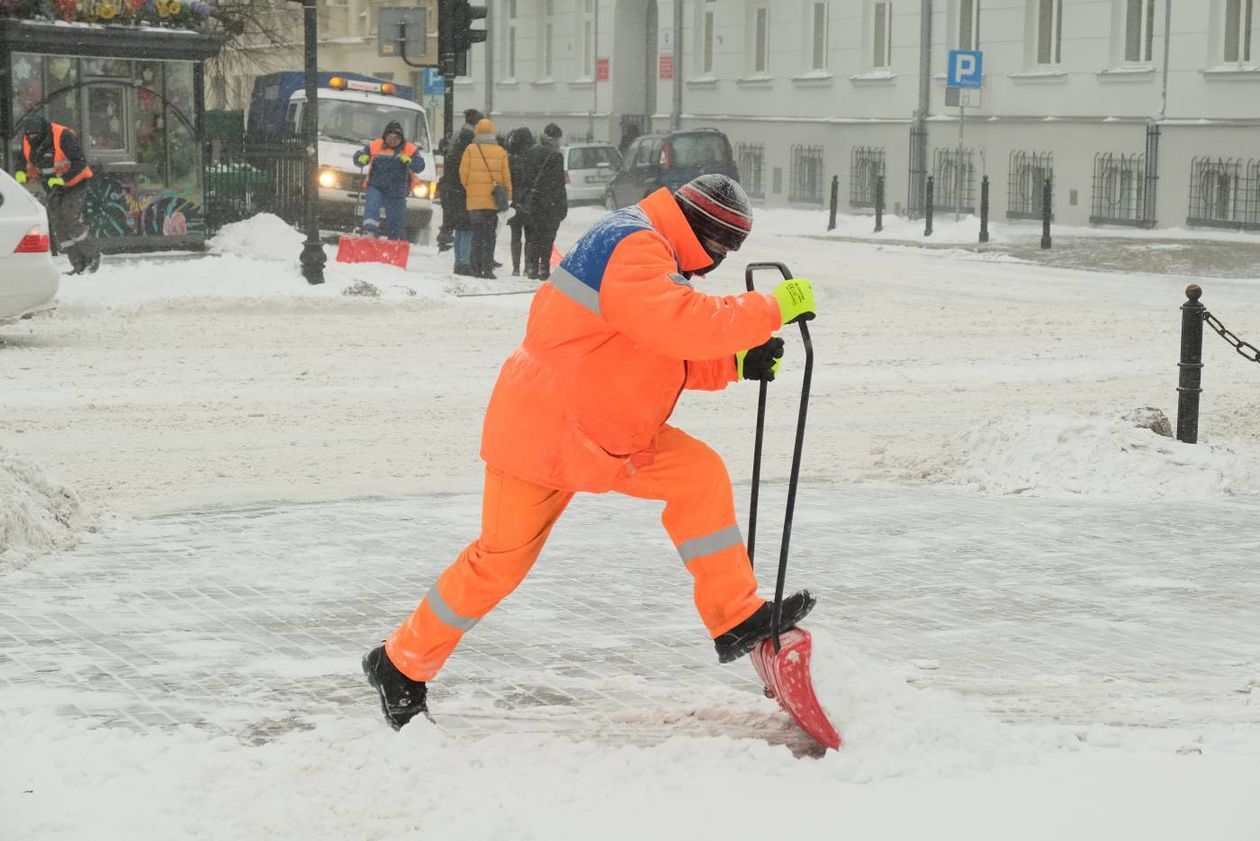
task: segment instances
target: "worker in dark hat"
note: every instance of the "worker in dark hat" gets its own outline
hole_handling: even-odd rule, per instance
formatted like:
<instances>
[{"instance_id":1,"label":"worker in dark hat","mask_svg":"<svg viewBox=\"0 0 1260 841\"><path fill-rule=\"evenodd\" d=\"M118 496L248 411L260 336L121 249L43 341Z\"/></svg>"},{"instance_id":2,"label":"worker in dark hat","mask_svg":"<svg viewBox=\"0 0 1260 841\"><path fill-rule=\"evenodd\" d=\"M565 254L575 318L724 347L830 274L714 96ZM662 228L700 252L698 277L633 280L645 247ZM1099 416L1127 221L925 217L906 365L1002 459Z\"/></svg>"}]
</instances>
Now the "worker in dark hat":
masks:
<instances>
[{"instance_id":1,"label":"worker in dark hat","mask_svg":"<svg viewBox=\"0 0 1260 841\"><path fill-rule=\"evenodd\" d=\"M50 228L60 251L66 254L71 263L71 274L97 271L100 263L100 253L84 221L88 184L93 175L78 137L72 129L37 115L28 115L23 121L22 153L24 165L15 175L18 183L39 182L44 190Z\"/></svg>"},{"instance_id":2,"label":"worker in dark hat","mask_svg":"<svg viewBox=\"0 0 1260 841\"><path fill-rule=\"evenodd\" d=\"M416 144L406 140L401 123L392 120L386 126L381 136L359 151L354 160L361 167L368 167L364 178L365 202L362 229L367 236L380 236L380 216L383 209L388 227L388 239L395 240L406 240L406 199L411 194L417 175L425 169L425 163Z\"/></svg>"}]
</instances>

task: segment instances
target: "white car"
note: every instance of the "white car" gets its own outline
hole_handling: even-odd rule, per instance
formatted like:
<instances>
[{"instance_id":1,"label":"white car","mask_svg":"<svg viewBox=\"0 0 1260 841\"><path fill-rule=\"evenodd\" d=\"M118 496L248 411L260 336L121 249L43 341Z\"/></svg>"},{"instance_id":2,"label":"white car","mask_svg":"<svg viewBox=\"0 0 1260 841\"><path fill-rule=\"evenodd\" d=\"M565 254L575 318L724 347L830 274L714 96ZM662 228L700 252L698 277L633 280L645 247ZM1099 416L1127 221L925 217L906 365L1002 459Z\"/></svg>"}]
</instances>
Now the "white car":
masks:
<instances>
[{"instance_id":1,"label":"white car","mask_svg":"<svg viewBox=\"0 0 1260 841\"><path fill-rule=\"evenodd\" d=\"M6 323L51 308L59 286L59 274L51 258L48 220L44 207L6 172L0 170L0 323Z\"/></svg>"},{"instance_id":2,"label":"white car","mask_svg":"<svg viewBox=\"0 0 1260 841\"><path fill-rule=\"evenodd\" d=\"M566 193L569 204L585 202L602 202L607 184L617 172L621 163L621 156L616 147L608 144L593 143L568 145L561 148L565 161Z\"/></svg>"}]
</instances>

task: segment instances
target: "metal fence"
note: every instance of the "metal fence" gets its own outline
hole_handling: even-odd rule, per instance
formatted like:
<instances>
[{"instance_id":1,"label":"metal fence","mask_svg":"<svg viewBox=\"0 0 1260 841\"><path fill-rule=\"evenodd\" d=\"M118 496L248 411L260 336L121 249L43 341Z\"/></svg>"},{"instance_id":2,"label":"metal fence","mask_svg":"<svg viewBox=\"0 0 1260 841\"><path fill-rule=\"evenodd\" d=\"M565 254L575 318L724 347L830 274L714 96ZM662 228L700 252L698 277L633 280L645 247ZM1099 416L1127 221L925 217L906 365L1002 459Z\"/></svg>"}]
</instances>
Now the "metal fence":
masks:
<instances>
[{"instance_id":1,"label":"metal fence","mask_svg":"<svg viewBox=\"0 0 1260 841\"><path fill-rule=\"evenodd\" d=\"M794 145L791 151L789 201L823 205L824 196L823 147L815 146Z\"/></svg>"},{"instance_id":2,"label":"metal fence","mask_svg":"<svg viewBox=\"0 0 1260 841\"><path fill-rule=\"evenodd\" d=\"M1090 220L1091 224L1108 224L1147 227L1154 225L1154 220L1148 215L1147 178L1146 158L1144 154L1123 154L1102 153L1095 155Z\"/></svg>"},{"instance_id":3,"label":"metal fence","mask_svg":"<svg viewBox=\"0 0 1260 841\"><path fill-rule=\"evenodd\" d=\"M207 143L204 155L204 179L207 234L214 234L224 225L264 212L273 213L288 223L300 228L303 222L304 176L305 147L300 136L253 137L237 146Z\"/></svg>"},{"instance_id":4,"label":"metal fence","mask_svg":"<svg viewBox=\"0 0 1260 841\"><path fill-rule=\"evenodd\" d=\"M1042 214L1046 180L1053 179L1053 153L1012 151L1009 158L1008 181L1008 195L1006 217L1013 219L1040 219Z\"/></svg>"},{"instance_id":5,"label":"metal fence","mask_svg":"<svg viewBox=\"0 0 1260 841\"><path fill-rule=\"evenodd\" d=\"M1204 157L1196 157L1192 160L1187 225L1228 228L1243 230L1260 230L1260 160L1225 159Z\"/></svg>"},{"instance_id":6,"label":"metal fence","mask_svg":"<svg viewBox=\"0 0 1260 841\"><path fill-rule=\"evenodd\" d=\"M975 213L975 180L974 149L959 149L936 149L933 159L934 195L934 208L936 212Z\"/></svg>"},{"instance_id":7,"label":"metal fence","mask_svg":"<svg viewBox=\"0 0 1260 841\"><path fill-rule=\"evenodd\" d=\"M854 147L851 154L850 191L849 203L851 207L875 207L878 179L886 173L886 156L884 147L861 147Z\"/></svg>"},{"instance_id":8,"label":"metal fence","mask_svg":"<svg viewBox=\"0 0 1260 841\"><path fill-rule=\"evenodd\" d=\"M765 149L764 144L744 143L738 143L736 149L737 165L740 183L750 198L763 199L765 194L763 176L764 171Z\"/></svg>"}]
</instances>

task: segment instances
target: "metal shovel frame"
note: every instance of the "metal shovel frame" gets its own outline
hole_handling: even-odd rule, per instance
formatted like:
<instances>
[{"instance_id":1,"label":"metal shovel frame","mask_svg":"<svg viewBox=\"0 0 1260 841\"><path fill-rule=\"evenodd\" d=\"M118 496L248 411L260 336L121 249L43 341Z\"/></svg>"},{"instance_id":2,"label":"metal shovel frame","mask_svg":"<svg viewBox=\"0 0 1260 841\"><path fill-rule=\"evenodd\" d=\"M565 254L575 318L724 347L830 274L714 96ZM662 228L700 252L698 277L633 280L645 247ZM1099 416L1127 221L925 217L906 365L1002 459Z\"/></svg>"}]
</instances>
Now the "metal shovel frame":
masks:
<instances>
[{"instance_id":1,"label":"metal shovel frame","mask_svg":"<svg viewBox=\"0 0 1260 841\"><path fill-rule=\"evenodd\" d=\"M798 321L805 352L805 363L786 507L772 617L772 635L775 653L781 651L780 632L781 616L794 508L802 456L813 364L813 347L806 320ZM753 562L757 517L768 381L760 381L756 426L747 545L750 562ZM763 270L777 270L785 281L794 276L785 264L777 262L748 263L745 273L747 291L754 291L754 273Z\"/></svg>"}]
</instances>

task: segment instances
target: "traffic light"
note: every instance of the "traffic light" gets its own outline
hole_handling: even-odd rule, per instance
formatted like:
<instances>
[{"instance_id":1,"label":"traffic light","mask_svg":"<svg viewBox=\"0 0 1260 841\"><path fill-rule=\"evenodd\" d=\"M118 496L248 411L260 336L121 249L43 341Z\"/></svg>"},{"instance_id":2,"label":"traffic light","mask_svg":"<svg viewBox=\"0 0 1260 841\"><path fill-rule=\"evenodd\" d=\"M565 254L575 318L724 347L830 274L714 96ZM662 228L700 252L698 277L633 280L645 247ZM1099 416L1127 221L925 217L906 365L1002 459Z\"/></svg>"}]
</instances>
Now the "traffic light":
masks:
<instances>
[{"instance_id":1,"label":"traffic light","mask_svg":"<svg viewBox=\"0 0 1260 841\"><path fill-rule=\"evenodd\" d=\"M467 53L473 44L485 42L488 36L486 29L472 29L474 21L485 19L488 14L487 6L472 6L468 0L441 0L439 10L439 44L440 64L444 74L466 75Z\"/></svg>"},{"instance_id":2,"label":"traffic light","mask_svg":"<svg viewBox=\"0 0 1260 841\"><path fill-rule=\"evenodd\" d=\"M467 52L474 43L481 43L487 40L488 34L485 29L473 29L472 25L474 21L486 19L488 12L488 6L473 6L466 0L457 0L455 6L457 10L455 36L455 52Z\"/></svg>"}]
</instances>

